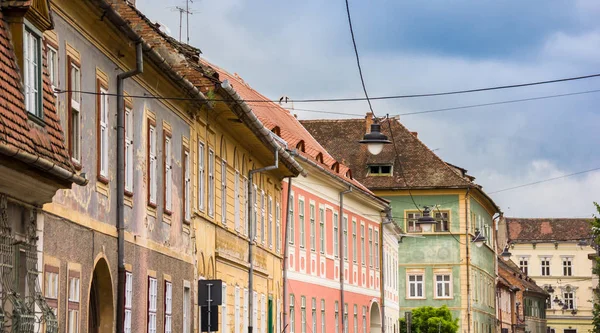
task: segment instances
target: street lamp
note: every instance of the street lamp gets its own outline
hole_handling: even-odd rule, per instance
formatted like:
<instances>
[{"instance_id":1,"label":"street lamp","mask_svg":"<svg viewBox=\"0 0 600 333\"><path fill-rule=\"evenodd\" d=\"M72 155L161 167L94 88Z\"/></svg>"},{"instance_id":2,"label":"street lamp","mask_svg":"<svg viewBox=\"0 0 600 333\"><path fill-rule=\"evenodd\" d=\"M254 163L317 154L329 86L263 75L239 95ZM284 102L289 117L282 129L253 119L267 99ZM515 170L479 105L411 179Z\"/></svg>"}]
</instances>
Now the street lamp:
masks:
<instances>
[{"instance_id":1,"label":"street lamp","mask_svg":"<svg viewBox=\"0 0 600 333\"><path fill-rule=\"evenodd\" d=\"M505 261L509 261L512 254L508 251L508 246L506 246L501 254L502 259Z\"/></svg>"},{"instance_id":2,"label":"street lamp","mask_svg":"<svg viewBox=\"0 0 600 333\"><path fill-rule=\"evenodd\" d=\"M549 285L546 290L548 293L554 293L554 289L552 285Z\"/></svg>"},{"instance_id":3,"label":"street lamp","mask_svg":"<svg viewBox=\"0 0 600 333\"><path fill-rule=\"evenodd\" d=\"M473 238L472 239L472 243L476 243L475 244L478 248L482 247L483 243L486 241L486 237L482 234L481 233L479 229L478 228L475 230L475 234Z\"/></svg>"},{"instance_id":4,"label":"street lamp","mask_svg":"<svg viewBox=\"0 0 600 333\"><path fill-rule=\"evenodd\" d=\"M373 155L378 155L383 149L384 144L389 144L391 143L386 136L381 133L381 128L380 124L376 122L372 123L370 132L365 134L362 140L359 141L359 143L366 144L369 152Z\"/></svg>"},{"instance_id":5,"label":"street lamp","mask_svg":"<svg viewBox=\"0 0 600 333\"><path fill-rule=\"evenodd\" d=\"M430 210L428 206L425 206L421 216L416 222L420 227L423 232L431 232L432 230L433 225L437 223L435 219L430 215Z\"/></svg>"}]
</instances>

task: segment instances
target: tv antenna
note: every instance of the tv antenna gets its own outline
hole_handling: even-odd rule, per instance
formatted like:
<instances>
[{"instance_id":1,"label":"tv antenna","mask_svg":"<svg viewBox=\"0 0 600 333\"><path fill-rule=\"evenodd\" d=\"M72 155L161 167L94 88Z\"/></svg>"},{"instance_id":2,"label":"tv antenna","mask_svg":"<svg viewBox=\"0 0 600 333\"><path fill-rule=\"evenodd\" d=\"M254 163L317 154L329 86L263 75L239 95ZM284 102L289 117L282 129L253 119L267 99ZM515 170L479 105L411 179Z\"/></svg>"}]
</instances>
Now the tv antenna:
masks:
<instances>
[{"instance_id":1,"label":"tv antenna","mask_svg":"<svg viewBox=\"0 0 600 333\"><path fill-rule=\"evenodd\" d=\"M179 11L179 42L181 42L182 38L182 27L183 15L185 12L186 16L186 43L189 44L189 15L192 15L198 11L190 10L190 3L192 3L193 5L194 0L185 0L185 8L178 6L177 6L171 9L174 11Z\"/></svg>"}]
</instances>

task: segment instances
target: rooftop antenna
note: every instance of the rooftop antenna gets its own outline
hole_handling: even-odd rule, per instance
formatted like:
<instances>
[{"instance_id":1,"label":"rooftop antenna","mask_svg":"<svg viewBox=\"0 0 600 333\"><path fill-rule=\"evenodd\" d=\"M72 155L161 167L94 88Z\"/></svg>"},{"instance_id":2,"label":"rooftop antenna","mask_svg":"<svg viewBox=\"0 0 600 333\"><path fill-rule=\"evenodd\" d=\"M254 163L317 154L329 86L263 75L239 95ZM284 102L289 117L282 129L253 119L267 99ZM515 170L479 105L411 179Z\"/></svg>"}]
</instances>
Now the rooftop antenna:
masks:
<instances>
[{"instance_id":1,"label":"rooftop antenna","mask_svg":"<svg viewBox=\"0 0 600 333\"><path fill-rule=\"evenodd\" d=\"M175 7L171 10L176 11L174 10L179 11L179 42L181 42L182 38L182 25L183 15L185 12L186 16L186 42L189 46L189 15L194 15L192 14L196 11L190 10L190 8L189 4L194 2L193 1L195 0L185 0L186 4L185 3L185 8L178 6Z\"/></svg>"}]
</instances>

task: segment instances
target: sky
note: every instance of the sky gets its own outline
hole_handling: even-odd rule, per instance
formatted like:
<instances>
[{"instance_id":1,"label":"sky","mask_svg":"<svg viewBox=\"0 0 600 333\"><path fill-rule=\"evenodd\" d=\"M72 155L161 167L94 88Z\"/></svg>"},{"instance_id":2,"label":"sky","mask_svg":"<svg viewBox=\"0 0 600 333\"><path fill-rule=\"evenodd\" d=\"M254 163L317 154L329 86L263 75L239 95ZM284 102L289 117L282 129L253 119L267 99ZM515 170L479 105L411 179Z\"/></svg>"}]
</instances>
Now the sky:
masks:
<instances>
[{"instance_id":1,"label":"sky","mask_svg":"<svg viewBox=\"0 0 600 333\"><path fill-rule=\"evenodd\" d=\"M600 73L600 2L595 0L551 1L442 1L350 0L350 10L365 81L370 96L403 95L469 89L572 77ZM378 117L400 115L400 120L445 161L465 168L488 193L516 186L600 167L600 92L596 92L555 98L414 115L401 115L406 113L544 96L600 90L600 78L507 90L438 97L374 101L373 110ZM344 1L195 0L190 5L190 44L201 49L204 58L233 73L237 73L256 90L273 99L286 95L291 99L364 97L354 56ZM600 201L600 170L490 195L508 217L589 217L595 212L593 201ZM294 103L293 108L299 119L363 117L368 110L366 101L337 103ZM185 6L185 0L137 0L137 7L151 19L167 26L175 38L179 38L179 15L174 6ZM300 109L357 114L352 116L306 111ZM183 39L186 40L184 18Z\"/></svg>"}]
</instances>

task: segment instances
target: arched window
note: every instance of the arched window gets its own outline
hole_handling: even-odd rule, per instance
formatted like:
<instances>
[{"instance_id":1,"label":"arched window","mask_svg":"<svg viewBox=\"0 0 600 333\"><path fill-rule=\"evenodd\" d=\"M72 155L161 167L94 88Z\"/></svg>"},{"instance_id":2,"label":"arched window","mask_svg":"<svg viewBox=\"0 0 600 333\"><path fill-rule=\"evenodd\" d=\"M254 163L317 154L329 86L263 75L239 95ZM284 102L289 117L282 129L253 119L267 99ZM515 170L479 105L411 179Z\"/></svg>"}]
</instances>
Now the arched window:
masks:
<instances>
[{"instance_id":1,"label":"arched window","mask_svg":"<svg viewBox=\"0 0 600 333\"><path fill-rule=\"evenodd\" d=\"M301 140L297 143L296 148L302 152L305 152L305 145L304 140Z\"/></svg>"}]
</instances>

